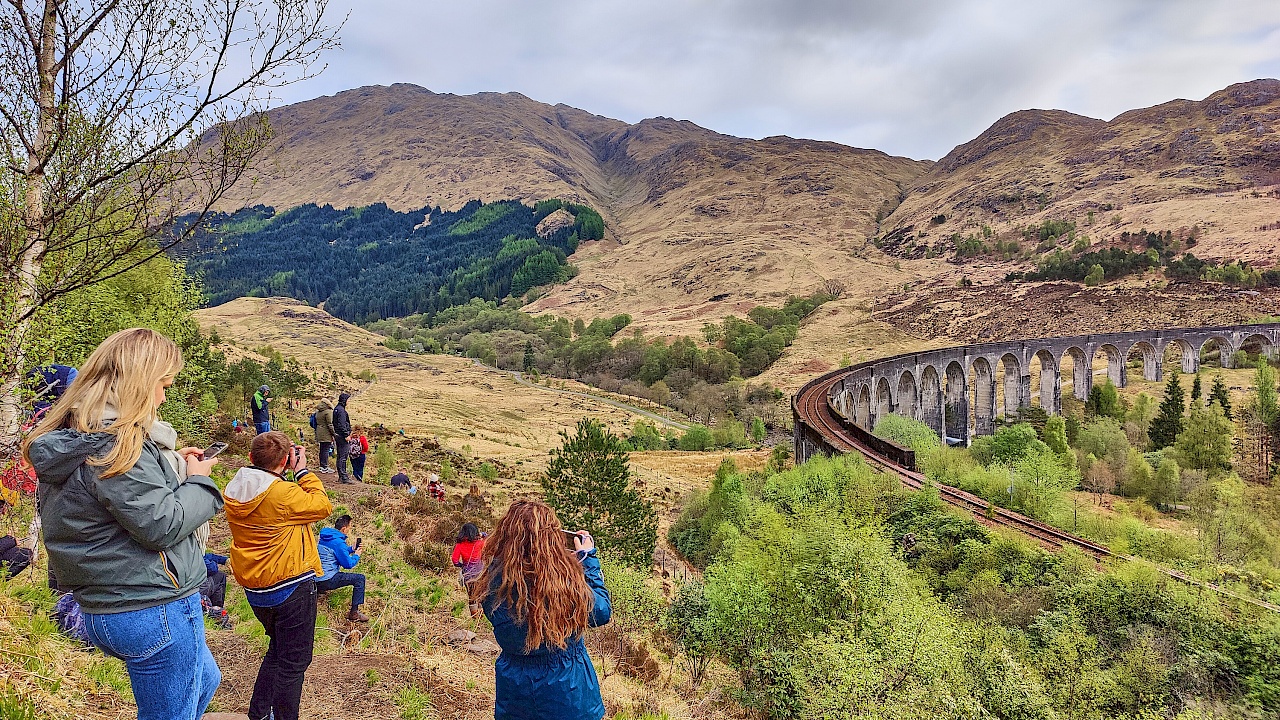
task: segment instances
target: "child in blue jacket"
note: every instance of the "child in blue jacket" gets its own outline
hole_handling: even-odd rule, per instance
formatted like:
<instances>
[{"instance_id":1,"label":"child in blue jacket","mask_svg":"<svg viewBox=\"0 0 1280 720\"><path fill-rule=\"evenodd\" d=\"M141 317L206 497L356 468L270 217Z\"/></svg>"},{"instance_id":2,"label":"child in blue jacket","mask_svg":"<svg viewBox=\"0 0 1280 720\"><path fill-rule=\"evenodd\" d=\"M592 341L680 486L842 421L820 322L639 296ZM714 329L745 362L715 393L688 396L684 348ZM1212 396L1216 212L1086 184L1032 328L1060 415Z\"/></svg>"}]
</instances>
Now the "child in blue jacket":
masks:
<instances>
[{"instance_id":1,"label":"child in blue jacket","mask_svg":"<svg viewBox=\"0 0 1280 720\"><path fill-rule=\"evenodd\" d=\"M484 548L485 570L474 586L473 601L482 604L502 651L496 662L496 720L511 720L553 718L560 720L601 720L605 714L598 679L582 638L588 628L607 624L611 618L611 606L592 538L587 532L571 533L574 549L567 548L567 538L553 510L542 502L515 502L498 524Z\"/></svg>"}]
</instances>

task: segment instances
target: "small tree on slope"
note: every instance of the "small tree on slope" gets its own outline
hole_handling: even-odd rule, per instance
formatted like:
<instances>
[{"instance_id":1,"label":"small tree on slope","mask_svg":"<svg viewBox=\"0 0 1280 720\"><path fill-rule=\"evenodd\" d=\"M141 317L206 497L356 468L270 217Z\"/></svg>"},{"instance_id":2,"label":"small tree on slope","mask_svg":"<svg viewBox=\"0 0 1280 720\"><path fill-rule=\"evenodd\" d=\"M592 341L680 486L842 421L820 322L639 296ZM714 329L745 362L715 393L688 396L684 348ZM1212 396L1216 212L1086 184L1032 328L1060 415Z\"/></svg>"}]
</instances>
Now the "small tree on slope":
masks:
<instances>
[{"instance_id":1,"label":"small tree on slope","mask_svg":"<svg viewBox=\"0 0 1280 720\"><path fill-rule=\"evenodd\" d=\"M1149 431L1151 449L1156 450L1172 445L1182 430L1185 407L1185 395L1177 372L1171 374L1166 386L1163 400L1156 418L1152 421Z\"/></svg>"},{"instance_id":2,"label":"small tree on slope","mask_svg":"<svg viewBox=\"0 0 1280 720\"><path fill-rule=\"evenodd\" d=\"M1216 403L1220 405L1226 419L1232 420L1233 416L1229 392L1222 374L1216 374L1209 395L1209 404Z\"/></svg>"},{"instance_id":3,"label":"small tree on slope","mask_svg":"<svg viewBox=\"0 0 1280 720\"><path fill-rule=\"evenodd\" d=\"M601 549L626 565L644 570L650 568L657 535L656 512L631 485L628 455L621 439L610 432L599 421L584 419L578 422L574 436L562 431L562 447L552 450L548 470L542 481L546 501L552 506L567 529L589 531L596 539Z\"/></svg>"}]
</instances>

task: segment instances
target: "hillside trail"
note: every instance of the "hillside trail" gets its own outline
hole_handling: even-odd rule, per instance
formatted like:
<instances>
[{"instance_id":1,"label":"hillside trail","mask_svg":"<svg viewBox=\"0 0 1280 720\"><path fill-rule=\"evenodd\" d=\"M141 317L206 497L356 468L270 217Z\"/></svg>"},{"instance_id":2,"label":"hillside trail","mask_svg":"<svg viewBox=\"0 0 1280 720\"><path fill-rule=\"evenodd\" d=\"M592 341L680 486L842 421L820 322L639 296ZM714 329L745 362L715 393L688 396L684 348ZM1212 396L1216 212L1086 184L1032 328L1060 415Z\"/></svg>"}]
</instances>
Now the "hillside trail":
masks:
<instances>
[{"instance_id":1,"label":"hillside trail","mask_svg":"<svg viewBox=\"0 0 1280 720\"><path fill-rule=\"evenodd\" d=\"M624 411L636 414L682 432L689 430L690 425L669 419L653 412L591 393L553 388L534 383L525 378L523 372L504 370L483 364L479 360L473 359L475 365L484 369L511 376L515 381L523 385L540 390L605 404Z\"/></svg>"}]
</instances>

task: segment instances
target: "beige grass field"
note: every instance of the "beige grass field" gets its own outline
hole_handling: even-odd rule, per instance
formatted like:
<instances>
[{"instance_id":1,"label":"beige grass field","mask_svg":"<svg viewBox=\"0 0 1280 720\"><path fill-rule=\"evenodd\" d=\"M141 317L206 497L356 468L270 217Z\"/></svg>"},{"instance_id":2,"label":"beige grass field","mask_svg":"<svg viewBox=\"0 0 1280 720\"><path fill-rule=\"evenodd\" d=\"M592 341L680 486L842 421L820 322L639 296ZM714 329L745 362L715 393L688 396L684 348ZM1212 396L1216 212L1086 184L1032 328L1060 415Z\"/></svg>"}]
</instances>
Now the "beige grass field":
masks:
<instances>
[{"instance_id":1,"label":"beige grass field","mask_svg":"<svg viewBox=\"0 0 1280 720\"><path fill-rule=\"evenodd\" d=\"M224 305L199 311L196 316L204 330L216 329L223 340L240 349L269 346L287 356L294 356L312 372L336 370L344 376L338 385L355 393L348 404L354 423L367 426L380 423L394 431L402 429L411 437L437 437L443 446L477 456L538 466L544 463L546 450L559 444L558 432L572 428L581 417L596 417L617 432L628 432L637 416L601 402L546 391L517 383L508 374L479 367L467 358L439 355L420 356L392 351L378 344L382 338L297 301L277 298L243 298ZM590 389L577 383L556 381L556 386L587 393ZM377 377L369 384L345 374L357 375L366 369Z\"/></svg>"}]
</instances>

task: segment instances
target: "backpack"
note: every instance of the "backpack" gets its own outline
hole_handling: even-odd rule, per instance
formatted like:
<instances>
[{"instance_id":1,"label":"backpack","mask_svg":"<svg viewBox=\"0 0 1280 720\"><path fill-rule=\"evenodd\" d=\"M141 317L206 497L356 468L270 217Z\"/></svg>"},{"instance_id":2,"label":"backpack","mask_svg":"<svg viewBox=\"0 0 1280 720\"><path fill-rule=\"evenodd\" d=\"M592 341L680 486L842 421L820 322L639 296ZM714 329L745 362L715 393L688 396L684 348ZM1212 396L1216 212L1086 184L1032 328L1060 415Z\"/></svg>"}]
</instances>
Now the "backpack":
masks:
<instances>
[{"instance_id":1,"label":"backpack","mask_svg":"<svg viewBox=\"0 0 1280 720\"><path fill-rule=\"evenodd\" d=\"M54 608L54 619L62 633L87 645L92 645L85 626L85 621L80 607L71 593L66 593L59 598Z\"/></svg>"},{"instance_id":2,"label":"backpack","mask_svg":"<svg viewBox=\"0 0 1280 720\"><path fill-rule=\"evenodd\" d=\"M317 429L317 421L316 414L314 411L309 417L309 424L312 429Z\"/></svg>"}]
</instances>

